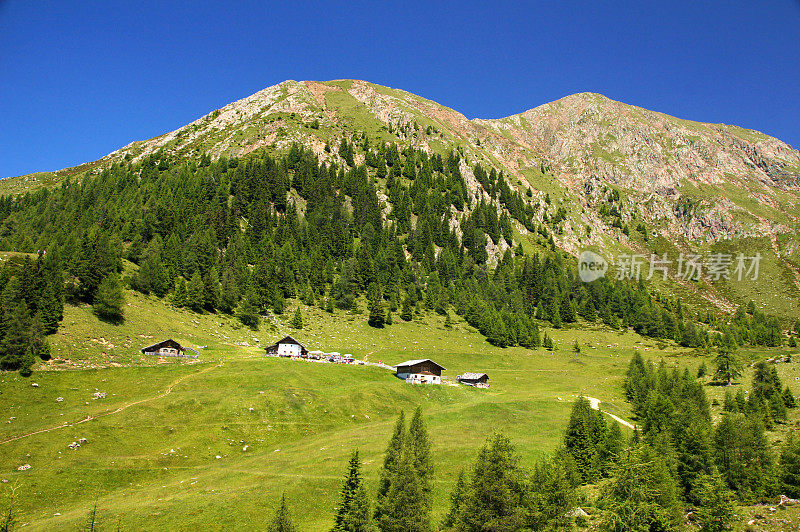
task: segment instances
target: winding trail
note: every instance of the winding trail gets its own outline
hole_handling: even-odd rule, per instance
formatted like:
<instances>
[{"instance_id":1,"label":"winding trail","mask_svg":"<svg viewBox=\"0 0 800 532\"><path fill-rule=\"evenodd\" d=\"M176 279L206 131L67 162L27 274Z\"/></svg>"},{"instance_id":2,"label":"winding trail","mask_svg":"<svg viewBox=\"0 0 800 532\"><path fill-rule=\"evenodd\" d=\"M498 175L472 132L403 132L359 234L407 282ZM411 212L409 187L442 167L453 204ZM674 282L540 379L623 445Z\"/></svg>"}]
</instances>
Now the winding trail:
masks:
<instances>
[{"instance_id":1,"label":"winding trail","mask_svg":"<svg viewBox=\"0 0 800 532\"><path fill-rule=\"evenodd\" d=\"M122 405L114 410L104 412L93 416L89 415L85 418L73 423L66 422L60 425L31 432L0 441L0 445L5 444L38 434L49 432L68 427L70 427L111 415L119 413L133 406L163 398L170 394L175 386L187 379L194 376L198 376L211 370L223 366L222 361L218 364L207 367L199 371L187 374L180 377L167 386L165 391L155 396L149 397L128 403Z\"/></svg>"},{"instance_id":2,"label":"winding trail","mask_svg":"<svg viewBox=\"0 0 800 532\"><path fill-rule=\"evenodd\" d=\"M601 401L599 399L591 397L585 397L590 402L591 408L597 410L607 415L619 423L633 430L635 427L633 424L615 415L605 411L600 410L599 405Z\"/></svg>"}]
</instances>

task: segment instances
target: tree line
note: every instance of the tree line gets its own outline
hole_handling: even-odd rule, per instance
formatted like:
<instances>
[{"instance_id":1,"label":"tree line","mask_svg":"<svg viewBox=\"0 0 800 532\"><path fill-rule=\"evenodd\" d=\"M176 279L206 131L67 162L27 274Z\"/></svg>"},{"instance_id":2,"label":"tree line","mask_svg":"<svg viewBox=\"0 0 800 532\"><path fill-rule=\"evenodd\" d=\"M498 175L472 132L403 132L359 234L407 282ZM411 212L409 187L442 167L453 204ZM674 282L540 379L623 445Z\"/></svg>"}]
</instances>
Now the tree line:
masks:
<instances>
[{"instance_id":1,"label":"tree line","mask_svg":"<svg viewBox=\"0 0 800 532\"><path fill-rule=\"evenodd\" d=\"M573 258L552 248L527 255L514 237L512 220L547 236L547 229L534 223L537 211L550 212L549 222L559 218L556 206L513 190L502 172L473 167L481 189L471 194L462 175L463 160L457 152L441 155L388 143L371 143L363 133L339 144L340 161L327 163L298 144L280 156L263 150L238 159L200 157L175 159L161 152L143 157L140 162L122 161L77 182L66 179L57 187L0 199L0 249L33 252L41 249L58 258L64 281L63 300L92 303L98 316L116 323L124 318L120 283L197 312L222 312L238 316L244 324L257 329L261 315L283 313L289 299L296 298L329 311L358 311L359 297L366 297L370 325L381 327L392 324L394 315L407 322L426 309L448 317L454 311L498 346L543 346L541 326L558 328L577 321L602 322L613 328L628 327L645 336L674 340L687 347L704 347L720 341L711 331L724 325L716 322L704 326L677 301L650 292L644 284L603 278L588 284L578 280ZM743 313L730 325L738 343L770 344L780 343L780 323L759 313ZM134 264L131 273L120 279L124 259ZM490 258L486 247L491 243L505 252ZM357 164L354 153L364 153L364 164Z\"/></svg>"}]
</instances>

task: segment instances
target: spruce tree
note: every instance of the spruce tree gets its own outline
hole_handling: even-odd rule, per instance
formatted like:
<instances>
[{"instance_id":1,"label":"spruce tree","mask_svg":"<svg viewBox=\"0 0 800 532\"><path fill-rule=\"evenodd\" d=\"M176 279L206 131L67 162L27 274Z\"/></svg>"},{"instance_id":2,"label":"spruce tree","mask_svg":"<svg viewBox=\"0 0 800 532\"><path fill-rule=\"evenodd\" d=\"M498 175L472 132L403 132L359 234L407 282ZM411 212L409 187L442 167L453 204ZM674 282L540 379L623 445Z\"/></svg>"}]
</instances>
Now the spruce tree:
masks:
<instances>
[{"instance_id":1,"label":"spruce tree","mask_svg":"<svg viewBox=\"0 0 800 532\"><path fill-rule=\"evenodd\" d=\"M341 490L341 502L336 512L332 532L367 532L373 530L370 513L368 498L361 475L361 465L357 449L351 456L348 467L348 471Z\"/></svg>"},{"instance_id":2,"label":"spruce tree","mask_svg":"<svg viewBox=\"0 0 800 532\"><path fill-rule=\"evenodd\" d=\"M464 470L462 469L459 473L456 483L450 495L450 506L448 512L442 522L442 527L446 529L453 528L460 522L460 511L462 503L466 496L466 491L467 489Z\"/></svg>"},{"instance_id":3,"label":"spruce tree","mask_svg":"<svg viewBox=\"0 0 800 532\"><path fill-rule=\"evenodd\" d=\"M121 324L124 320L124 308L125 300L117 273L111 273L99 284L93 305L93 311L101 320L116 324Z\"/></svg>"},{"instance_id":4,"label":"spruce tree","mask_svg":"<svg viewBox=\"0 0 800 532\"><path fill-rule=\"evenodd\" d=\"M661 455L648 445L644 445L624 454L615 468L611 481L602 489L598 504L604 510L601 528L611 532L670 530L676 529L681 516L680 505L675 482L667 465Z\"/></svg>"},{"instance_id":5,"label":"spruce tree","mask_svg":"<svg viewBox=\"0 0 800 532\"><path fill-rule=\"evenodd\" d=\"M782 445L779 461L779 477L781 488L781 492L792 498L800 498L800 438L795 430L790 432L786 442Z\"/></svg>"},{"instance_id":6,"label":"spruce tree","mask_svg":"<svg viewBox=\"0 0 800 532\"><path fill-rule=\"evenodd\" d=\"M401 311L400 318L405 321L411 321L413 318L413 304L410 297L407 295L403 302L402 310Z\"/></svg>"},{"instance_id":7,"label":"spruce tree","mask_svg":"<svg viewBox=\"0 0 800 532\"><path fill-rule=\"evenodd\" d=\"M715 360L716 370L715 377L718 381L723 382L730 386L735 378L741 375L741 362L735 352L735 348L728 344L721 347Z\"/></svg>"},{"instance_id":8,"label":"spruce tree","mask_svg":"<svg viewBox=\"0 0 800 532\"><path fill-rule=\"evenodd\" d=\"M695 512L697 523L700 527L700 532L721 532L729 530L736 516L735 500L732 493L727 487L719 474L710 475L706 474L700 476L697 481L698 506Z\"/></svg>"},{"instance_id":9,"label":"spruce tree","mask_svg":"<svg viewBox=\"0 0 800 532\"><path fill-rule=\"evenodd\" d=\"M203 308L205 300L204 297L204 285L202 277L199 271L195 271L190 280L187 287L187 306L196 312L201 312Z\"/></svg>"},{"instance_id":10,"label":"spruce tree","mask_svg":"<svg viewBox=\"0 0 800 532\"><path fill-rule=\"evenodd\" d=\"M378 521L387 498L397 469L407 436L406 430L404 413L401 411L397 421L392 435L386 449L383 464L379 474L379 483L376 500L375 520Z\"/></svg>"},{"instance_id":11,"label":"spruce tree","mask_svg":"<svg viewBox=\"0 0 800 532\"><path fill-rule=\"evenodd\" d=\"M183 277L179 277L176 281L175 288L172 297L172 301L175 306L180 307L184 307L188 306L188 302L187 285L185 280Z\"/></svg>"},{"instance_id":12,"label":"spruce tree","mask_svg":"<svg viewBox=\"0 0 800 532\"><path fill-rule=\"evenodd\" d=\"M410 448L406 446L402 451L394 469L390 486L386 495L379 503L379 515L376 519L377 528L382 532L429 532L431 528L428 506L424 503L424 496L421 484L415 468L415 458Z\"/></svg>"},{"instance_id":13,"label":"spruce tree","mask_svg":"<svg viewBox=\"0 0 800 532\"><path fill-rule=\"evenodd\" d=\"M255 297L252 291L249 291L242 299L235 313L240 322L253 330L258 330L260 322L260 315L257 307L254 301Z\"/></svg>"},{"instance_id":14,"label":"spruce tree","mask_svg":"<svg viewBox=\"0 0 800 532\"><path fill-rule=\"evenodd\" d=\"M519 465L519 457L508 439L500 434L494 434L480 450L473 468L466 495L460 506L461 519L457 529L469 532L477 532L489 530L519 530L524 528L526 510L524 472Z\"/></svg>"},{"instance_id":15,"label":"spruce tree","mask_svg":"<svg viewBox=\"0 0 800 532\"><path fill-rule=\"evenodd\" d=\"M280 505L271 521L267 527L267 532L297 532L297 528L294 524L286 502L285 494L282 496Z\"/></svg>"},{"instance_id":16,"label":"spruce tree","mask_svg":"<svg viewBox=\"0 0 800 532\"><path fill-rule=\"evenodd\" d=\"M406 445L409 449L414 459L414 466L418 477L422 495L423 502L429 510L431 507L431 496L433 480L433 467L431 461L431 446L427 430L422 417L421 407L417 407L410 423L406 440Z\"/></svg>"},{"instance_id":17,"label":"spruce tree","mask_svg":"<svg viewBox=\"0 0 800 532\"><path fill-rule=\"evenodd\" d=\"M602 470L600 448L606 437L606 427L600 411L592 409L588 399L579 396L573 406L564 437L564 446L575 462L582 481L590 482L598 478Z\"/></svg>"},{"instance_id":18,"label":"spruce tree","mask_svg":"<svg viewBox=\"0 0 800 532\"><path fill-rule=\"evenodd\" d=\"M385 321L385 313L381 296L377 294L370 303L370 311L368 320L368 324L372 327L377 328L383 328Z\"/></svg>"},{"instance_id":19,"label":"spruce tree","mask_svg":"<svg viewBox=\"0 0 800 532\"><path fill-rule=\"evenodd\" d=\"M29 348L31 340L31 317L27 306L23 300L15 305L11 309L5 310L3 318L4 332L0 345L0 369L13 370L19 369L23 375L30 375L30 367L35 361Z\"/></svg>"},{"instance_id":20,"label":"spruce tree","mask_svg":"<svg viewBox=\"0 0 800 532\"><path fill-rule=\"evenodd\" d=\"M303 319L300 307L298 306L296 310L290 323L290 326L296 329L303 329Z\"/></svg>"}]
</instances>

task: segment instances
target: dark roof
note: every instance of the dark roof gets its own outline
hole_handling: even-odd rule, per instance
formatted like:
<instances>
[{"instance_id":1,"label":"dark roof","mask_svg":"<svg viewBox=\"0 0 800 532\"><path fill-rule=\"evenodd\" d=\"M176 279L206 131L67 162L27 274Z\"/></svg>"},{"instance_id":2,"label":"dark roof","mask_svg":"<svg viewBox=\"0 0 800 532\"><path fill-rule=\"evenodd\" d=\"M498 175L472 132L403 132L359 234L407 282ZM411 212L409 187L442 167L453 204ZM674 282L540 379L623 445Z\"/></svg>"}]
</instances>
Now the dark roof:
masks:
<instances>
[{"instance_id":1,"label":"dark roof","mask_svg":"<svg viewBox=\"0 0 800 532\"><path fill-rule=\"evenodd\" d=\"M306 349L306 347L302 344L290 336L286 336L286 337L280 340L271 346L270 345L267 349L271 347L276 349L278 345L283 344L295 344L301 346L301 348Z\"/></svg>"},{"instance_id":2,"label":"dark roof","mask_svg":"<svg viewBox=\"0 0 800 532\"><path fill-rule=\"evenodd\" d=\"M166 345L170 345L179 349L194 351L192 352L199 354L198 351L189 347L182 346L176 341L172 339L166 339L150 346L145 347L141 349L142 353L154 351Z\"/></svg>"},{"instance_id":3,"label":"dark roof","mask_svg":"<svg viewBox=\"0 0 800 532\"><path fill-rule=\"evenodd\" d=\"M418 360L410 360L396 365L395 368L410 366L416 365L425 362L430 362L438 367L442 370L447 369L430 359L420 359Z\"/></svg>"}]
</instances>

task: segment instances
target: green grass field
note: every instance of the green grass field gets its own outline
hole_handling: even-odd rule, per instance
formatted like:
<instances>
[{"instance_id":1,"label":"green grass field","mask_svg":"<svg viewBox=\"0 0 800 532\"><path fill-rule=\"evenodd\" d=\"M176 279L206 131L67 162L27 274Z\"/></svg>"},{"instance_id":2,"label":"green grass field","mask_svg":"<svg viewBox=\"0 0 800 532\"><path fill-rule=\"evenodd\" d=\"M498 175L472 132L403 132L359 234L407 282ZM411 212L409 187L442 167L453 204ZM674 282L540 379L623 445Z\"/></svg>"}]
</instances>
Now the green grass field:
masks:
<instances>
[{"instance_id":1,"label":"green grass field","mask_svg":"<svg viewBox=\"0 0 800 532\"><path fill-rule=\"evenodd\" d=\"M0 494L17 485L18 523L28 530L75 530L82 525L96 500L101 529L145 530L236 529L259 528L269 518L284 491L301 530L327 530L330 526L348 456L355 447L361 451L368 485L374 493L382 454L398 412L422 407L431 437L436 474L434 516L437 522L447 508L447 498L460 468L469 466L480 444L495 431L503 431L516 445L528 466L558 446L573 400L579 393L602 399L602 408L629 420L630 410L622 398L622 377L635 346L646 356L695 369L702 359L675 346L659 349L655 342L595 325L549 331L559 350L496 349L458 318L453 329L445 329L442 316L425 315L378 330L367 327L366 316L337 312L332 316L318 309L301 306L306 327L298 331L287 326L294 307L255 333L220 315L200 315L172 308L155 299L127 292L126 323L117 327L98 322L87 307L68 307L60 332L52 338L55 357L70 362L53 362L27 380L14 373L0 374L0 481ZM450 386L413 386L400 381L388 370L370 366L324 364L264 357L255 344L267 345L290 333L312 349L352 353L357 357L394 364L412 358L432 358L446 367L445 380L465 371L485 371L491 376L490 390ZM169 335L191 346L206 345L199 362L159 364L140 355L137 350ZM796 364L780 364L781 377L795 389ZM73 451L67 445L84 437L88 443ZM576 338L583 349L578 357L570 351ZM709 386L710 396L721 396L725 389ZM32 465L28 471L16 471L23 463ZM94 392L105 392L104 399L94 399ZM750 353L755 359L767 351Z\"/></svg>"}]
</instances>

